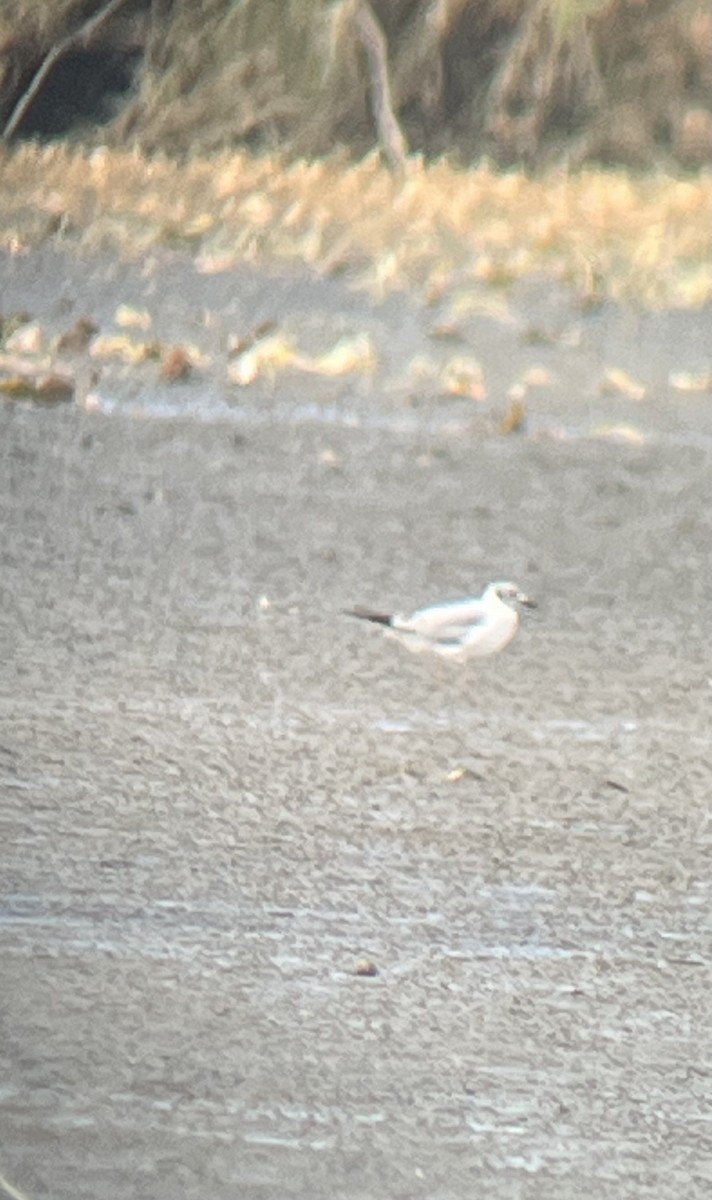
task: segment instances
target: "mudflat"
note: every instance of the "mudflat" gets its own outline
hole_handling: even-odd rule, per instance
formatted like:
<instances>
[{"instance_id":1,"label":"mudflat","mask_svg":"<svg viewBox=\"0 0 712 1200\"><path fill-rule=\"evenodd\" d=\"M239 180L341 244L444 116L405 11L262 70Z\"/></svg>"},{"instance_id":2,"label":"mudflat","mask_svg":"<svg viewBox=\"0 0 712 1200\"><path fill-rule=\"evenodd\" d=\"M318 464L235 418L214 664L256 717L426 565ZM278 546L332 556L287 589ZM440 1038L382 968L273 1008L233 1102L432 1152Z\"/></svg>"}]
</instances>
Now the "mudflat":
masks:
<instances>
[{"instance_id":1,"label":"mudflat","mask_svg":"<svg viewBox=\"0 0 712 1200\"><path fill-rule=\"evenodd\" d=\"M29 1197L80 1200L461 1198L695 1200L712 1186L711 1081L710 578L712 423L709 396L672 395L667 374L704 343L705 314L663 314L637 323L616 311L583 324L580 340L534 347L486 324L472 332L490 380L543 356L557 382L530 401L530 432L491 437L431 396L403 412L378 384L282 381L234 407L166 405L115 384L116 402L102 408L0 404L1 575L0 772L2 819L0 1174ZM540 602L501 656L454 671L414 656L340 613L354 603L404 607L470 591L510 576ZM253 280L240 276L208 286L174 261L171 288L152 290L156 318L187 326L190 306L305 313L311 324L368 325L382 355L418 352L424 316L402 302L374 310L318 280ZM90 313L140 295L146 278L37 256L5 268L5 296L51 320L53 294ZM637 401L586 390L602 352L647 380L648 398ZM601 421L620 426L620 436L591 436Z\"/></svg>"}]
</instances>

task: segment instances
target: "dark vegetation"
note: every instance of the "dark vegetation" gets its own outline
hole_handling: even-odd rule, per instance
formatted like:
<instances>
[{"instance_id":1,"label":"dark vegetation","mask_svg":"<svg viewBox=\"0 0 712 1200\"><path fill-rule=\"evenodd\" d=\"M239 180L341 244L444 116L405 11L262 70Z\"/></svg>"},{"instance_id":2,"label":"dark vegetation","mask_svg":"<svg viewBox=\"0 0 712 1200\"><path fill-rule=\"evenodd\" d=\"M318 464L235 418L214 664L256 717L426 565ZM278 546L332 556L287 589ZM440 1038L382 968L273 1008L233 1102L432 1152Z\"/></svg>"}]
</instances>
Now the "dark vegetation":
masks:
<instances>
[{"instance_id":1,"label":"dark vegetation","mask_svg":"<svg viewBox=\"0 0 712 1200\"><path fill-rule=\"evenodd\" d=\"M588 163L695 170L709 163L712 143L712 13L696 0L369 0L155 0L0 0L0 123L7 139L73 137L183 156L247 147L297 157L321 156L343 145L359 158L379 142L388 156L391 138L400 133L404 149L433 158L448 152L465 165L486 157L496 165L535 168ZM366 20L383 40L383 78L365 29Z\"/></svg>"}]
</instances>

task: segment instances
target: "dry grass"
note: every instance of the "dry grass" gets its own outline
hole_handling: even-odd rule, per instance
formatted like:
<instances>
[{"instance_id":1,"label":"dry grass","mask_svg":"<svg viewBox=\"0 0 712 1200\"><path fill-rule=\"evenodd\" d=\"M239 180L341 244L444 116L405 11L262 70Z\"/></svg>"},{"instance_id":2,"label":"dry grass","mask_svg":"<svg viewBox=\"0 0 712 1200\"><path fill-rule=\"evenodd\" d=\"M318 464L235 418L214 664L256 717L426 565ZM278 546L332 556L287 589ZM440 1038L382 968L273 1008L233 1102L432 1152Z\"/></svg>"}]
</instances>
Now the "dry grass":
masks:
<instances>
[{"instance_id":1,"label":"dry grass","mask_svg":"<svg viewBox=\"0 0 712 1200\"><path fill-rule=\"evenodd\" d=\"M377 297L399 287L414 289L427 300L474 283L498 288L539 270L573 283L584 303L610 297L649 307L701 305L711 294L710 245L711 175L684 180L658 175L635 178L625 173L588 170L572 175L561 173L533 180L520 173L496 173L486 166L464 171L443 161L427 166L414 159L401 179L389 174L375 155L355 166L336 159L292 162L240 153L182 163L113 150L85 151L56 145L42 149L30 146L0 152L4 183L0 205L0 244L18 253L49 237L78 241L84 247L137 258L162 245L182 245L194 252L205 270L218 270L239 262L267 263L297 261L326 273L345 270Z\"/></svg>"},{"instance_id":2,"label":"dry grass","mask_svg":"<svg viewBox=\"0 0 712 1200\"><path fill-rule=\"evenodd\" d=\"M669 170L705 168L712 148L711 82L712 18L703 0L631 4L631 0L367 0L385 38L389 91L395 115L410 149L432 159L443 153L457 154L462 163L490 158L501 166L523 165L532 170L592 162L647 167L662 163ZM21 134L24 102L31 113L33 86L42 97L64 53L90 48L109 57L128 54L135 66L134 86L117 105L108 125L82 131L118 147L138 145L146 152L207 155L241 147L315 158L344 145L360 157L384 132L376 116L384 93L365 48L363 0L208 0L196 4L152 4L147 0L0 0L0 128L16 119Z\"/></svg>"}]
</instances>

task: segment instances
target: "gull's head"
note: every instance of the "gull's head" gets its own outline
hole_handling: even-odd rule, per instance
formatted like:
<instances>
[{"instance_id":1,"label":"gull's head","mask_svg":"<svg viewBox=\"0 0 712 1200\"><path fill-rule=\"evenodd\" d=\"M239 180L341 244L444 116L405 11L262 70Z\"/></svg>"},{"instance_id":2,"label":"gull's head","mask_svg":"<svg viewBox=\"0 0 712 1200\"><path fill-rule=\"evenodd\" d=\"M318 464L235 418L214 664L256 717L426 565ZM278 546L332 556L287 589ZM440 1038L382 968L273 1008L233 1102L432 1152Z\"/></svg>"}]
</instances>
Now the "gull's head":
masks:
<instances>
[{"instance_id":1,"label":"gull's head","mask_svg":"<svg viewBox=\"0 0 712 1200\"><path fill-rule=\"evenodd\" d=\"M537 608L537 602L528 596L514 583L506 581L501 581L490 584L486 591L486 594L495 595L501 600L507 603L514 604L519 604L531 608Z\"/></svg>"}]
</instances>

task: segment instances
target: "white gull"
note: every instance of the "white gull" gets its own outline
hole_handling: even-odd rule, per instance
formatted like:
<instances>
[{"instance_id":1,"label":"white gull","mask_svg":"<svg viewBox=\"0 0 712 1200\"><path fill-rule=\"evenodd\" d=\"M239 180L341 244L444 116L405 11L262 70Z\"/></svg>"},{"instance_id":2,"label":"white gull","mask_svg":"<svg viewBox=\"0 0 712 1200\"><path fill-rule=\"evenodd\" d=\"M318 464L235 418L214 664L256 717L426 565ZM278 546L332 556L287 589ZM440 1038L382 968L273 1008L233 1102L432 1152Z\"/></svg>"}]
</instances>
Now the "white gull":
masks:
<instances>
[{"instance_id":1,"label":"white gull","mask_svg":"<svg viewBox=\"0 0 712 1200\"><path fill-rule=\"evenodd\" d=\"M518 605L535 608L537 603L511 582L494 582L489 584L480 597L469 597L436 603L419 609L410 614L389 614L362 607L346 610L347 614L384 626L387 634L395 637L413 652L430 652L450 660L463 662L470 658L483 657L498 653L514 638L519 625Z\"/></svg>"}]
</instances>

